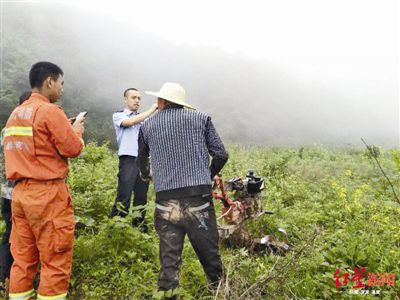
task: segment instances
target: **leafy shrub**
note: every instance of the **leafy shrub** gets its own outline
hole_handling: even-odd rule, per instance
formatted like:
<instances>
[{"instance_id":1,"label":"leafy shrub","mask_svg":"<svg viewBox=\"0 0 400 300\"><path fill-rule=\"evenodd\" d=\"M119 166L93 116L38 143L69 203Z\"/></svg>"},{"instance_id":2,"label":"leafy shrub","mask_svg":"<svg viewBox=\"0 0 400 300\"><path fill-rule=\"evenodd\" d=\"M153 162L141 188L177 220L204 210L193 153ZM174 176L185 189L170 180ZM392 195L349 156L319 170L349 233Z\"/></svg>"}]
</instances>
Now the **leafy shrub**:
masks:
<instances>
[{"instance_id":1,"label":"leafy shrub","mask_svg":"<svg viewBox=\"0 0 400 300\"><path fill-rule=\"evenodd\" d=\"M235 176L244 176L250 168L265 179L266 187L262 194L264 208L275 213L246 224L254 238L270 234L289 243L293 247L285 257L270 254L253 256L245 249L221 248L221 255L226 270L227 280L220 287L217 299L290 299L294 298L311 299L350 299L355 297L347 293L350 285L336 290L333 275L337 268L352 273L354 267L367 267L367 272L396 273L396 287L380 287L383 299L400 299L400 206L395 202L392 191L371 158L363 150L351 149L330 149L306 146L300 149L282 148L265 148L236 145L229 147L230 159L223 171L223 178L228 179ZM70 291L71 299L161 299L164 295L156 291L159 266L158 255L158 238L153 227L154 191L150 187L147 219L150 230L145 234L130 226L131 220L138 212L133 209L126 219L119 218L109 219L108 216L116 195L118 164L118 156L105 145L98 146L93 143L88 143L82 156L71 161L68 181L72 194L78 223ZM207 291L205 275L190 244L186 241L183 253L183 261L179 292L184 299L214 299ZM379 150L379 160L392 182L398 194L400 194L400 150ZM285 228L287 235L280 233L277 228Z\"/></svg>"}]
</instances>

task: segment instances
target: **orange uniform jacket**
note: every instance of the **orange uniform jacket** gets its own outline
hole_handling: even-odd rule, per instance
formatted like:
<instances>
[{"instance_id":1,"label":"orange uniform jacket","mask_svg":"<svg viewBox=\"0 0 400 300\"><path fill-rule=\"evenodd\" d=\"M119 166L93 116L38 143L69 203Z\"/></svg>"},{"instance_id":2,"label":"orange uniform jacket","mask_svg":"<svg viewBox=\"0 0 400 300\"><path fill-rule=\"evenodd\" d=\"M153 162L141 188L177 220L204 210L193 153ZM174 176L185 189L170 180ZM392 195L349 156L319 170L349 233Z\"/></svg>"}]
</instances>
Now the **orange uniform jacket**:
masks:
<instances>
[{"instance_id":1,"label":"orange uniform jacket","mask_svg":"<svg viewBox=\"0 0 400 300\"><path fill-rule=\"evenodd\" d=\"M82 134L75 132L62 109L52 103L45 97L37 93L33 93L30 98L13 111L7 123L4 144L6 175L8 179L17 181L12 196L12 230L10 240L14 263L11 269L9 298L13 300L31 299L34 295L33 282L40 260L41 264L40 283L38 289L38 299L47 299L62 300L66 299L71 272L74 238L74 215L72 202L68 188L64 180L68 172L68 157L74 157L79 155L83 147Z\"/></svg>"},{"instance_id":2,"label":"orange uniform jacket","mask_svg":"<svg viewBox=\"0 0 400 300\"><path fill-rule=\"evenodd\" d=\"M13 111L7 123L4 146L6 175L8 180L30 179L41 180L62 179L66 177L68 172L68 163L66 158L78 156L83 148L82 133L76 133L70 123L62 109L58 106L51 103L47 98L40 94L36 93L32 93L31 97Z\"/></svg>"}]
</instances>

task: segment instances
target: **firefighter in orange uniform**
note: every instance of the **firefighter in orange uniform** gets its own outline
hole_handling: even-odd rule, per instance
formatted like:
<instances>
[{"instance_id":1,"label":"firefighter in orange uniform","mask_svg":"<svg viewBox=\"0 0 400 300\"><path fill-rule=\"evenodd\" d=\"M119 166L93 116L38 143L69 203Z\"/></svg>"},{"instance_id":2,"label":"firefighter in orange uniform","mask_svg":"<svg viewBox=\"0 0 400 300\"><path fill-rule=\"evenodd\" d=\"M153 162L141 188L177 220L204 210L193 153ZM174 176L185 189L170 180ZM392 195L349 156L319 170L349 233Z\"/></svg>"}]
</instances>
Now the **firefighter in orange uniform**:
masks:
<instances>
[{"instance_id":1,"label":"firefighter in orange uniform","mask_svg":"<svg viewBox=\"0 0 400 300\"><path fill-rule=\"evenodd\" d=\"M39 261L41 265L40 283L38 288L37 299L50 299L55 300L66 299L71 272L75 225L73 207L69 189L65 182L68 171L68 158L79 156L84 146L82 138L84 117L78 118L72 126L62 109L54 104L61 96L64 82L63 72L57 65L47 62L38 62L31 67L29 77L32 93L31 97L13 111L7 122L5 134L4 147L6 173L7 179L17 181L12 196L12 229L10 241L12 254L15 260L12 266L10 277L10 290L9 299L14 300L34 299L35 295L33 281L38 269Z\"/></svg>"}]
</instances>

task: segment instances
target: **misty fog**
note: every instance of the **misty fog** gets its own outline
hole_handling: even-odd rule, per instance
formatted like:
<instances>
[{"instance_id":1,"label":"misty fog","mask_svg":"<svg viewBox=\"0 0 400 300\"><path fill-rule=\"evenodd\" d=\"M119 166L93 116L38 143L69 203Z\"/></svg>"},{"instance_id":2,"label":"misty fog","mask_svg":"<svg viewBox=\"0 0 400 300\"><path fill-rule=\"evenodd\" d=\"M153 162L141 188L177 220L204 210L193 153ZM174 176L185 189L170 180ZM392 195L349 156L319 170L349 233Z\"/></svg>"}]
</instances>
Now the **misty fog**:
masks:
<instances>
[{"instance_id":1,"label":"misty fog","mask_svg":"<svg viewBox=\"0 0 400 300\"><path fill-rule=\"evenodd\" d=\"M1 49L2 53L2 83L17 71L20 81L11 83L22 92L28 88L28 73L32 64L41 60L51 61L59 65L65 72L64 94L61 103L75 113L81 110L89 111L87 122L98 121L112 133L112 112L123 108L123 91L129 87L137 87L142 93L142 110L148 108L156 99L143 91L158 91L164 82L178 82L186 89L188 103L211 116L224 141L267 145L276 144L294 145L319 143L338 146L356 145L362 147L361 136L369 143L389 147L399 147L398 27L388 27L387 31L393 36L393 40L382 46L383 51L369 61L338 60L336 65L322 63L318 65L304 61L302 65L291 68L290 63L253 58L240 53L235 54L216 47L171 42L154 32L146 32L123 20L119 21L109 16L113 13L91 12L61 3L2 3L1 27L2 33ZM361 31L359 36L353 36L367 47L379 33L371 33L371 40L360 39L367 33ZM10 70L11 63L18 57L25 57L16 70ZM306 42L297 46L310 51L318 51ZM398 15L394 12L388 15L396 24ZM99 112L104 120L94 120L95 112ZM343 40L342 50L345 54L348 43ZM284 49L295 52L297 48L295 44L292 49ZM266 29L279 31L279 27ZM385 56L384 60L376 59Z\"/></svg>"}]
</instances>

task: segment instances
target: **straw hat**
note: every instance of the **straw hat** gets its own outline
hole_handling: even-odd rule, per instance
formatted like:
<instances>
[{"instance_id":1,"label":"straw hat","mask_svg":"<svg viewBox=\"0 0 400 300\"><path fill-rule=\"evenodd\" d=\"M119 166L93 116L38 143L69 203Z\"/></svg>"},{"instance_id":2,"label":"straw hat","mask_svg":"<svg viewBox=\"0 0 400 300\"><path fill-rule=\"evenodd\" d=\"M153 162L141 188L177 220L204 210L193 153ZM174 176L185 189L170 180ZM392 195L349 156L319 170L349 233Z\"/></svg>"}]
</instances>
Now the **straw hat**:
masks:
<instances>
[{"instance_id":1,"label":"straw hat","mask_svg":"<svg viewBox=\"0 0 400 300\"><path fill-rule=\"evenodd\" d=\"M170 101L170 102L178 104L191 109L196 109L190 105L186 103L186 93L183 87L180 85L176 83L166 82L168 83L164 83L159 92L155 92L147 91L144 93L151 95Z\"/></svg>"}]
</instances>

